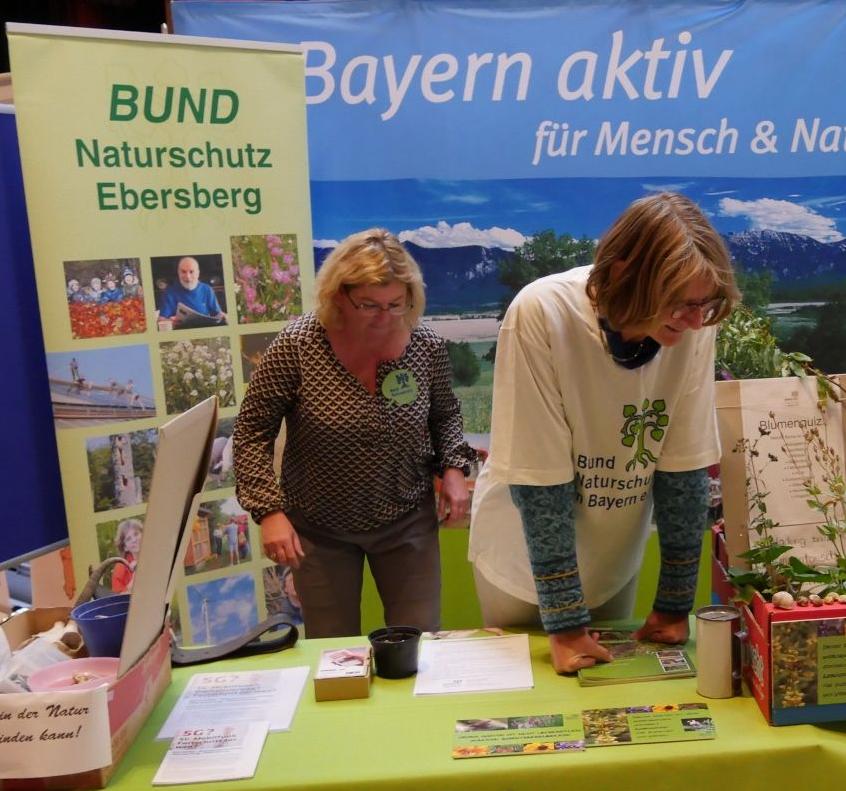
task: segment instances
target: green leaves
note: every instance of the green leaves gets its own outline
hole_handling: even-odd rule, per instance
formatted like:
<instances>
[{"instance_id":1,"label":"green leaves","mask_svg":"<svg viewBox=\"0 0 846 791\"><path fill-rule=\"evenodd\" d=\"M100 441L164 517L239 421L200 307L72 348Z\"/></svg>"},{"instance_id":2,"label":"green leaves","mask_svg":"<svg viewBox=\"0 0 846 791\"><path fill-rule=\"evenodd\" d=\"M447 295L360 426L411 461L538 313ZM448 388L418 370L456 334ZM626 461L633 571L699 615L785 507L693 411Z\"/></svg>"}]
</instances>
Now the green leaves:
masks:
<instances>
[{"instance_id":1,"label":"green leaves","mask_svg":"<svg viewBox=\"0 0 846 791\"><path fill-rule=\"evenodd\" d=\"M788 545L770 544L768 545L759 545L751 549L739 554L739 556L752 562L764 565L770 565L778 558L787 552L791 551L792 547Z\"/></svg>"}]
</instances>

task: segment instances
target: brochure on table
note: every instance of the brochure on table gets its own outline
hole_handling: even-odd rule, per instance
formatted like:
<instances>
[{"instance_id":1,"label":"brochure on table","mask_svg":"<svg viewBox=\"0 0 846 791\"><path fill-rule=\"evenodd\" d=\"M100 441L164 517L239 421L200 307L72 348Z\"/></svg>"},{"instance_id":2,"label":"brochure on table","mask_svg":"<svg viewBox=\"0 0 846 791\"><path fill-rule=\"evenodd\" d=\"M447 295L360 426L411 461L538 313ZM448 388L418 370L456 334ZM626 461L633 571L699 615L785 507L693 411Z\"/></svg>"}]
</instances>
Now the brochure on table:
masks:
<instances>
[{"instance_id":1,"label":"brochure on table","mask_svg":"<svg viewBox=\"0 0 846 791\"><path fill-rule=\"evenodd\" d=\"M179 731L186 729L201 729L213 726L226 726L238 723L267 720L270 731L285 731L289 729L309 673L309 666L271 670L209 673L198 673L192 677L158 734L157 739L174 738Z\"/></svg>"},{"instance_id":2,"label":"brochure on table","mask_svg":"<svg viewBox=\"0 0 846 791\"><path fill-rule=\"evenodd\" d=\"M534 687L527 633L500 636L463 639L425 640L421 642L418 661L418 670L414 690L414 695L440 694L528 689Z\"/></svg>"},{"instance_id":3,"label":"brochure on table","mask_svg":"<svg viewBox=\"0 0 846 791\"><path fill-rule=\"evenodd\" d=\"M634 707L584 710L579 713L557 713L495 718L458 720L455 725L452 758L468 758L578 751L591 747L713 739L717 734L706 703L693 703L649 705Z\"/></svg>"},{"instance_id":4,"label":"brochure on table","mask_svg":"<svg viewBox=\"0 0 846 791\"><path fill-rule=\"evenodd\" d=\"M613 628L600 627L597 631L597 640L611 652L613 661L578 670L579 683L584 686L625 683L694 677L696 673L692 660L682 646L675 646L647 641L635 640L634 635L637 625L626 624Z\"/></svg>"},{"instance_id":5,"label":"brochure on table","mask_svg":"<svg viewBox=\"0 0 846 791\"><path fill-rule=\"evenodd\" d=\"M153 780L153 785L164 785L244 779L254 776L268 730L268 721L258 721L180 730L175 736Z\"/></svg>"}]
</instances>

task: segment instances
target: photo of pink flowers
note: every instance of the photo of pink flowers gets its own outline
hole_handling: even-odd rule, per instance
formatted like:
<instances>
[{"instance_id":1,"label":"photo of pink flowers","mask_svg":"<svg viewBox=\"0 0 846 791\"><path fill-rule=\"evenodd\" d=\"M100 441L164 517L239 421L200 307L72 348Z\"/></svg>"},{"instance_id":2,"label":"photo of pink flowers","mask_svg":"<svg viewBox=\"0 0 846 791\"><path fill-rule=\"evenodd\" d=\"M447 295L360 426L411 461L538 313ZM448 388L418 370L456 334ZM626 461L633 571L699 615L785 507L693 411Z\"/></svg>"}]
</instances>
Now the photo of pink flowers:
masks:
<instances>
[{"instance_id":1,"label":"photo of pink flowers","mask_svg":"<svg viewBox=\"0 0 846 791\"><path fill-rule=\"evenodd\" d=\"M162 374L167 414L176 414L184 411L213 395L217 395L220 407L235 406L235 400L232 358L229 339L224 337L206 339L184 340L160 344Z\"/></svg>"},{"instance_id":2,"label":"photo of pink flowers","mask_svg":"<svg viewBox=\"0 0 846 791\"><path fill-rule=\"evenodd\" d=\"M297 249L297 238L295 234L270 234L266 235L239 235L230 238L235 285L238 322L244 324L287 320L302 313L302 301L299 264Z\"/></svg>"}]
</instances>

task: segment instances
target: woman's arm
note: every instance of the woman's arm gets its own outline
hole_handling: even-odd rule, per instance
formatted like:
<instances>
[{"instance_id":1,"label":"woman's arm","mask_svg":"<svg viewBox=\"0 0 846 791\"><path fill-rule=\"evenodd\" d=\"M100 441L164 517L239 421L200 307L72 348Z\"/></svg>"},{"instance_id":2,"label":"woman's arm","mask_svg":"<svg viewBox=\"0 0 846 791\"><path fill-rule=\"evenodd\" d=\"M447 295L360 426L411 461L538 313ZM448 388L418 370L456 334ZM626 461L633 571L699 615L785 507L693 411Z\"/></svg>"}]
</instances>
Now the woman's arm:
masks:
<instances>
[{"instance_id":1,"label":"woman's arm","mask_svg":"<svg viewBox=\"0 0 846 791\"><path fill-rule=\"evenodd\" d=\"M273 469L274 447L282 422L295 403L300 381L299 357L295 340L283 331L266 351L252 378L235 423L233 435L234 465L237 498L242 507L249 512L256 523L261 524L265 515L282 509L282 498L278 479Z\"/></svg>"},{"instance_id":2,"label":"woman's arm","mask_svg":"<svg viewBox=\"0 0 846 791\"><path fill-rule=\"evenodd\" d=\"M656 471L653 490L655 517L659 541L661 560L658 585L652 611L645 624L636 634L638 638L670 643L684 643L689 635L688 616L694 604L703 532L706 524L708 501L708 481L707 468L683 472L668 472Z\"/></svg>"},{"instance_id":3,"label":"woman's arm","mask_svg":"<svg viewBox=\"0 0 846 791\"><path fill-rule=\"evenodd\" d=\"M591 620L584 600L577 564L575 541L575 482L546 486L510 485L511 496L520 513L530 561L534 578L542 624L548 633L563 631L586 625Z\"/></svg>"}]
</instances>

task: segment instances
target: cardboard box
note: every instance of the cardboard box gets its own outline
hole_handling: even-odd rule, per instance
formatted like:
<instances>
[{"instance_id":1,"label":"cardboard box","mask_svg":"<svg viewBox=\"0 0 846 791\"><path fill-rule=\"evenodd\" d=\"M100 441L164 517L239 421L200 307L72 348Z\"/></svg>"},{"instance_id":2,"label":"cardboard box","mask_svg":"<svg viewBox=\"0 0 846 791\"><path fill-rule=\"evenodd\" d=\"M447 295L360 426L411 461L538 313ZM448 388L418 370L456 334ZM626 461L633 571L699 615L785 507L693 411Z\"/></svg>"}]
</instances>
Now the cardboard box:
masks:
<instances>
[{"instance_id":1,"label":"cardboard box","mask_svg":"<svg viewBox=\"0 0 846 791\"><path fill-rule=\"evenodd\" d=\"M717 382L716 395L717 416L722 452L720 465L725 529L715 528L712 533L712 592L722 602L730 601L735 594L725 574L730 567L748 568L748 561L740 556L757 540L749 529L750 505L747 495L747 480L750 476L745 452L736 452L741 439L753 444L761 461L756 473L758 485L770 494L767 500L767 515L777 523L774 538L803 552L815 552L802 558L809 566L832 562L819 553L825 542L817 529L821 516L807 509L803 482L809 475L805 469L795 469L793 459L803 459L803 427L833 421L825 430L832 443L846 430L846 420L836 423L835 414L843 411L829 407L824 417L818 410L814 378L786 378L747 382ZM744 657L744 677L763 714L772 725L779 725L846 720L846 606L841 604L778 609L757 593L749 605L740 606L748 637ZM793 441L792 455L784 449ZM768 479L761 474L766 465Z\"/></svg>"},{"instance_id":2,"label":"cardboard box","mask_svg":"<svg viewBox=\"0 0 846 791\"><path fill-rule=\"evenodd\" d=\"M17 779L0 779L0 790L5 791L34 791L38 789L92 789L105 787L121 759L135 739L146 719L162 696L171 679L170 647L169 629L165 629L139 660L110 687L107 694L112 756L111 765L90 771L39 778ZM13 650L31 635L49 628L58 620L68 619L69 608L47 608L25 611L0 624ZM42 748L46 764L50 744L46 743ZM50 693L30 693L33 698L48 696Z\"/></svg>"},{"instance_id":3,"label":"cardboard box","mask_svg":"<svg viewBox=\"0 0 846 791\"><path fill-rule=\"evenodd\" d=\"M748 634L744 677L763 714L773 726L846 720L846 605L838 604L780 609L756 595L750 604L741 607L744 624Z\"/></svg>"},{"instance_id":4,"label":"cardboard box","mask_svg":"<svg viewBox=\"0 0 846 791\"><path fill-rule=\"evenodd\" d=\"M322 651L314 677L314 686L315 700L319 702L326 701L365 698L370 696L371 670L371 646L357 646L343 649L330 649Z\"/></svg>"},{"instance_id":5,"label":"cardboard box","mask_svg":"<svg viewBox=\"0 0 846 791\"><path fill-rule=\"evenodd\" d=\"M134 575L131 596L120 654L118 678L107 690L107 702L111 748L111 764L93 770L57 776L0 780L0 791L44 789L87 789L104 787L120 761L170 682L171 674L170 636L167 607L182 571L185 549L203 492L217 420L217 398L211 397L159 427L157 453L145 517L143 544ZM58 620L68 618L69 608L27 610L1 624L13 650L30 636L51 627ZM60 765L67 752L57 753L57 760L47 761L50 742L45 740L43 751L45 765ZM41 761L33 768L25 761L29 756L24 752L22 762L30 775L41 771ZM34 705L44 706L46 692L32 695ZM100 708L93 720L104 727L103 712ZM88 583L93 586L102 570L97 568ZM103 747L98 732L96 744Z\"/></svg>"}]
</instances>

